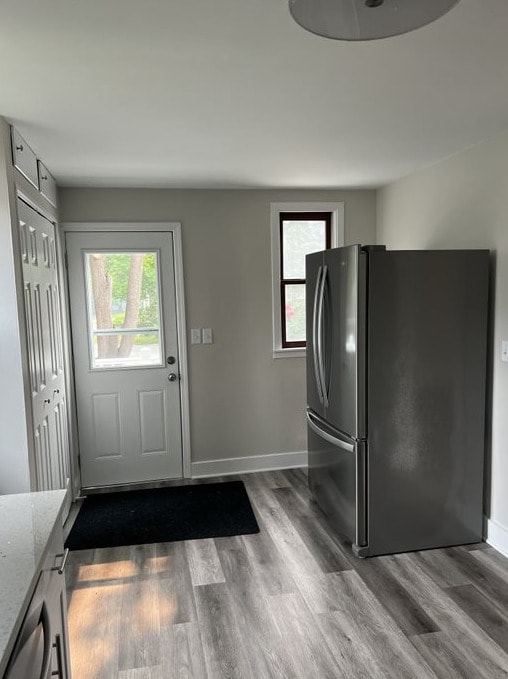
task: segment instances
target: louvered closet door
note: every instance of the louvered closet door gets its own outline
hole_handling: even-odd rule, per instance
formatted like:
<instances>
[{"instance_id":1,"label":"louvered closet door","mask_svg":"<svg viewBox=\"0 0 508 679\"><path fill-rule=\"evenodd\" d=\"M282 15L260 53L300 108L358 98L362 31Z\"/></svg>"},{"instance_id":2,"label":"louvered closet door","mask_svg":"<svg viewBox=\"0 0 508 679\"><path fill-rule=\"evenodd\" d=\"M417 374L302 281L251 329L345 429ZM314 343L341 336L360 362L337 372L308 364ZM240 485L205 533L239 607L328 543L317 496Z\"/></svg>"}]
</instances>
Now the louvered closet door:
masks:
<instances>
[{"instance_id":1,"label":"louvered closet door","mask_svg":"<svg viewBox=\"0 0 508 679\"><path fill-rule=\"evenodd\" d=\"M23 270L25 315L34 429L37 490L65 488L70 474L67 420L67 406L65 390L63 343L54 225L18 198L19 229Z\"/></svg>"}]
</instances>

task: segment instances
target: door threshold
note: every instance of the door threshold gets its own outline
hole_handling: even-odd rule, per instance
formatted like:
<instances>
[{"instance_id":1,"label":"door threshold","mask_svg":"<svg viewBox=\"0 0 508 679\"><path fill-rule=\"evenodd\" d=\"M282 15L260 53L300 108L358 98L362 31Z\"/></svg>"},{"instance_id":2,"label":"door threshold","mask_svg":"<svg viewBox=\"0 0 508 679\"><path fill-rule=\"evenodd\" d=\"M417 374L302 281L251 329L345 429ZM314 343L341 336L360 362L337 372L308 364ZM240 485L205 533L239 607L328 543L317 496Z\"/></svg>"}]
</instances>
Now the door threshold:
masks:
<instances>
[{"instance_id":1,"label":"door threshold","mask_svg":"<svg viewBox=\"0 0 508 679\"><path fill-rule=\"evenodd\" d=\"M146 490L172 486L177 485L186 485L190 479L180 478L165 479L154 481L132 482L121 484L117 484L101 486L82 487L80 495L77 499L82 499L88 495L106 493L119 492L133 490Z\"/></svg>"}]
</instances>

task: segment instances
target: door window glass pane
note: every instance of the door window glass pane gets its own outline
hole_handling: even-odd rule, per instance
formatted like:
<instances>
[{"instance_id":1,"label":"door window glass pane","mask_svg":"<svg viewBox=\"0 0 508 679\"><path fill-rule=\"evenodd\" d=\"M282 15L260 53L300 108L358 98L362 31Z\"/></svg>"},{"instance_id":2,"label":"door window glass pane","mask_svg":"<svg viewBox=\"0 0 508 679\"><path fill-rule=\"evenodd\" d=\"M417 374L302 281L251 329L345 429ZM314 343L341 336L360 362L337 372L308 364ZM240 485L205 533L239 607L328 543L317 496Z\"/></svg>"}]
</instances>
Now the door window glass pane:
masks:
<instances>
[{"instance_id":1,"label":"door window glass pane","mask_svg":"<svg viewBox=\"0 0 508 679\"><path fill-rule=\"evenodd\" d=\"M326 249L326 222L313 220L283 220L282 227L282 237L283 241L282 245L283 257L283 279L305 279L305 255Z\"/></svg>"},{"instance_id":2,"label":"door window glass pane","mask_svg":"<svg viewBox=\"0 0 508 679\"><path fill-rule=\"evenodd\" d=\"M286 342L299 342L305 340L305 326L306 322L305 305L305 284L286 284L284 287L284 305Z\"/></svg>"},{"instance_id":3,"label":"door window glass pane","mask_svg":"<svg viewBox=\"0 0 508 679\"><path fill-rule=\"evenodd\" d=\"M157 252L108 252L85 252L85 261L89 340L92 369L144 367L143 366L162 365L162 343L160 322L159 263Z\"/></svg>"}]
</instances>

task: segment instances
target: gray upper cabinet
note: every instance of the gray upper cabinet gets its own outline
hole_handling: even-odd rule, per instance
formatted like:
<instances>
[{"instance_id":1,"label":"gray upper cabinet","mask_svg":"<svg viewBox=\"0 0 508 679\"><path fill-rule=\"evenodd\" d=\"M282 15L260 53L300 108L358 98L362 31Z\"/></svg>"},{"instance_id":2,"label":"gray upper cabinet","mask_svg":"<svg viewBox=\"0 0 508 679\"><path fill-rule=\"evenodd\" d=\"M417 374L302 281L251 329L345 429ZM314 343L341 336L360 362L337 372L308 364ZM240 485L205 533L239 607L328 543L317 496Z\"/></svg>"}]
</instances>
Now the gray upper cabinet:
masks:
<instances>
[{"instance_id":1,"label":"gray upper cabinet","mask_svg":"<svg viewBox=\"0 0 508 679\"><path fill-rule=\"evenodd\" d=\"M52 205L56 207L56 198L57 192L55 180L44 164L38 159L38 170L39 188L41 193Z\"/></svg>"},{"instance_id":2,"label":"gray upper cabinet","mask_svg":"<svg viewBox=\"0 0 508 679\"><path fill-rule=\"evenodd\" d=\"M35 154L20 134L12 127L12 144L13 164L26 178L33 186L39 189L39 180L37 159Z\"/></svg>"},{"instance_id":3,"label":"gray upper cabinet","mask_svg":"<svg viewBox=\"0 0 508 679\"><path fill-rule=\"evenodd\" d=\"M56 181L41 160L37 159L36 155L17 130L11 127L12 157L14 166L40 193L52 206L57 207L57 190Z\"/></svg>"}]
</instances>

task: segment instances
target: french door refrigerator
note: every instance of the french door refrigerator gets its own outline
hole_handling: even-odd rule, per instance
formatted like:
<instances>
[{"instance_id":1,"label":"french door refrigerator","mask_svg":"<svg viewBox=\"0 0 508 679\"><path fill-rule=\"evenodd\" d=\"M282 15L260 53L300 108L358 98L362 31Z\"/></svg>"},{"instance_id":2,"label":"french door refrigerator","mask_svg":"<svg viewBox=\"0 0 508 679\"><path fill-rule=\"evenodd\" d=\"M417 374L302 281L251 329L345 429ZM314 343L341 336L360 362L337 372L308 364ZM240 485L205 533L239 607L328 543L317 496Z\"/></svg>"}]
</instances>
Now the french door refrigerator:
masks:
<instances>
[{"instance_id":1,"label":"french door refrigerator","mask_svg":"<svg viewBox=\"0 0 508 679\"><path fill-rule=\"evenodd\" d=\"M351 542L356 556L369 556L476 542L482 539L482 514L489 268L488 250L388 251L385 247L352 245L306 256L307 359L307 414L310 487L316 500L337 532Z\"/></svg>"}]
</instances>

